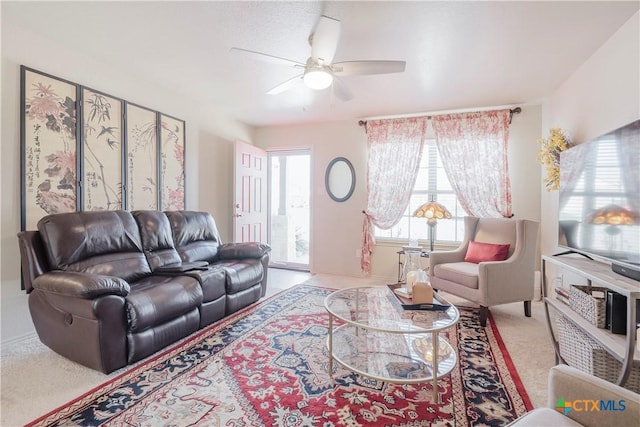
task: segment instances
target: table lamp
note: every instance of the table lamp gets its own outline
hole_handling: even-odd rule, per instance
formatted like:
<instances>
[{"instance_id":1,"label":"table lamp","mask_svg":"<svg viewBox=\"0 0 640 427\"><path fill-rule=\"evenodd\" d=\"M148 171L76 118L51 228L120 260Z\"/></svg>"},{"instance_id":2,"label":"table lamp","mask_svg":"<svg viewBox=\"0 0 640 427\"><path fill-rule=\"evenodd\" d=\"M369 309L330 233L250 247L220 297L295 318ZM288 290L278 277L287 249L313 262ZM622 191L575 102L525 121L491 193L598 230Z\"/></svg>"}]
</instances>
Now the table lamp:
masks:
<instances>
[{"instance_id":1,"label":"table lamp","mask_svg":"<svg viewBox=\"0 0 640 427\"><path fill-rule=\"evenodd\" d=\"M435 228L439 219L448 219L452 218L451 213L441 204L433 200L433 195L432 199L428 202L422 205L413 212L413 217L426 218L430 229L430 251L434 251L434 244Z\"/></svg>"}]
</instances>

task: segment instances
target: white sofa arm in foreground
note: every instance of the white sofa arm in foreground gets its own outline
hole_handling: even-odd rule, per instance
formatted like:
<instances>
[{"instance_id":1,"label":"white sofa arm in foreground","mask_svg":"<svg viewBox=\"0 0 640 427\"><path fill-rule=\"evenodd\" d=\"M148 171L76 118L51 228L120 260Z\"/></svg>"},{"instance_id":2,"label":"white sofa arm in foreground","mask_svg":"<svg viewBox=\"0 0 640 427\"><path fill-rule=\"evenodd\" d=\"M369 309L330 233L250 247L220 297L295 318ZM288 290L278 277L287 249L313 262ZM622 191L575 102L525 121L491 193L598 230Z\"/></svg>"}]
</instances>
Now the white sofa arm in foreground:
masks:
<instances>
[{"instance_id":1,"label":"white sofa arm in foreground","mask_svg":"<svg viewBox=\"0 0 640 427\"><path fill-rule=\"evenodd\" d=\"M548 407L535 409L522 416L508 426L526 427L563 426L612 427L636 426L640 425L640 395L617 385L565 365L556 365L549 371L548 402ZM564 411L558 407L565 407Z\"/></svg>"}]
</instances>

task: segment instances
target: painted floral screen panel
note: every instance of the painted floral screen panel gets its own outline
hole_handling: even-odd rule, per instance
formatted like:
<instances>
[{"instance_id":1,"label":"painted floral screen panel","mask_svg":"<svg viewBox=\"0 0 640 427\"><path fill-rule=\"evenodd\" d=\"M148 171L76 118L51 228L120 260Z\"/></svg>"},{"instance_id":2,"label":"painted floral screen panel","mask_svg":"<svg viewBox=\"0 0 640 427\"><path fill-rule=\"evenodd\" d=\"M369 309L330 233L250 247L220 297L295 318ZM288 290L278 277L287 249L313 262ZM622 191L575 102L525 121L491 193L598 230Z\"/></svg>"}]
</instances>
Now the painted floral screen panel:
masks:
<instances>
[{"instance_id":1,"label":"painted floral screen panel","mask_svg":"<svg viewBox=\"0 0 640 427\"><path fill-rule=\"evenodd\" d=\"M73 84L22 66L21 71L22 109L21 113L22 185L23 194L21 224L22 230L36 229L38 220L49 214L77 211L77 136L76 132L77 86Z\"/></svg>"},{"instance_id":2,"label":"painted floral screen panel","mask_svg":"<svg viewBox=\"0 0 640 427\"><path fill-rule=\"evenodd\" d=\"M127 178L127 210L158 210L158 147L156 135L157 121L157 115L155 111L127 103L126 110Z\"/></svg>"},{"instance_id":3,"label":"painted floral screen panel","mask_svg":"<svg viewBox=\"0 0 640 427\"><path fill-rule=\"evenodd\" d=\"M82 93L83 115L82 143L83 171L83 210L89 211L98 210L118 210L123 209L122 190L123 164L123 109L122 102L123 101L83 87Z\"/></svg>"},{"instance_id":4,"label":"painted floral screen panel","mask_svg":"<svg viewBox=\"0 0 640 427\"><path fill-rule=\"evenodd\" d=\"M160 143L161 157L161 183L162 191L161 196L162 210L183 210L185 207L185 172L184 165L185 143L185 122L175 118L161 114L160 119L161 125L160 129L161 135Z\"/></svg>"}]
</instances>

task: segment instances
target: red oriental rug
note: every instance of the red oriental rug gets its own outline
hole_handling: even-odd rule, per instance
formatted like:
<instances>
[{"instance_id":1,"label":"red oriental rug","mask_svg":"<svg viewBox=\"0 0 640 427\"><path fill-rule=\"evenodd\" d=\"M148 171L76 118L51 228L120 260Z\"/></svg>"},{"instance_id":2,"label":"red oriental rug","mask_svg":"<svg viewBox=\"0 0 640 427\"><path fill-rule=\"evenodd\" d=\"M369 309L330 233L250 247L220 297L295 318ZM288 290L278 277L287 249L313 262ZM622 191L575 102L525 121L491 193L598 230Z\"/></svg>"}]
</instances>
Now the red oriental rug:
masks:
<instances>
[{"instance_id":1,"label":"red oriental rug","mask_svg":"<svg viewBox=\"0 0 640 427\"><path fill-rule=\"evenodd\" d=\"M35 421L28 425L241 426L357 426L361 425L418 426L494 426L503 425L530 410L532 406L491 317L486 328L479 327L476 312L462 308L460 322L447 332L449 341L458 351L458 366L439 381L440 404L432 402L432 383L397 385L359 376L337 365L333 380L327 373L328 360L326 346L328 317L322 302L331 289L299 285L233 315L207 328Z\"/></svg>"}]
</instances>

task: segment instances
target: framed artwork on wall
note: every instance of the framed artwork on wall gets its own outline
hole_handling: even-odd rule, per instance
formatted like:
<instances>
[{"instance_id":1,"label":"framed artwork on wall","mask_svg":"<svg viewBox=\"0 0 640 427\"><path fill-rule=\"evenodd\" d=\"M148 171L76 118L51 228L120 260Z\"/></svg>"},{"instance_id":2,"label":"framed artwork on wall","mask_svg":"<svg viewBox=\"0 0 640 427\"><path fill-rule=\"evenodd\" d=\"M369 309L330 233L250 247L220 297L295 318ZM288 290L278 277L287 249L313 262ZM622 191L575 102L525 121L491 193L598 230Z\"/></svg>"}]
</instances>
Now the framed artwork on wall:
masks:
<instances>
[{"instance_id":1,"label":"framed artwork on wall","mask_svg":"<svg viewBox=\"0 0 640 427\"><path fill-rule=\"evenodd\" d=\"M77 106L79 95L79 86L75 84L21 65L21 190L22 194L21 207L21 230L35 229L39 220L48 214L77 211L79 203L79 197L77 185L78 157L78 147Z\"/></svg>"},{"instance_id":2,"label":"framed artwork on wall","mask_svg":"<svg viewBox=\"0 0 640 427\"><path fill-rule=\"evenodd\" d=\"M131 103L126 103L126 135L127 157L127 210L157 210L159 205L158 200L158 157L157 126L157 112Z\"/></svg>"},{"instance_id":3,"label":"framed artwork on wall","mask_svg":"<svg viewBox=\"0 0 640 427\"><path fill-rule=\"evenodd\" d=\"M83 210L117 210L124 209L123 196L124 155L123 142L123 101L97 91L82 87L82 140L81 151L83 184L82 189Z\"/></svg>"},{"instance_id":4,"label":"framed artwork on wall","mask_svg":"<svg viewBox=\"0 0 640 427\"><path fill-rule=\"evenodd\" d=\"M164 114L160 114L160 166L161 210L183 210L185 207L185 169L184 165L185 147L185 122L170 116Z\"/></svg>"}]
</instances>

